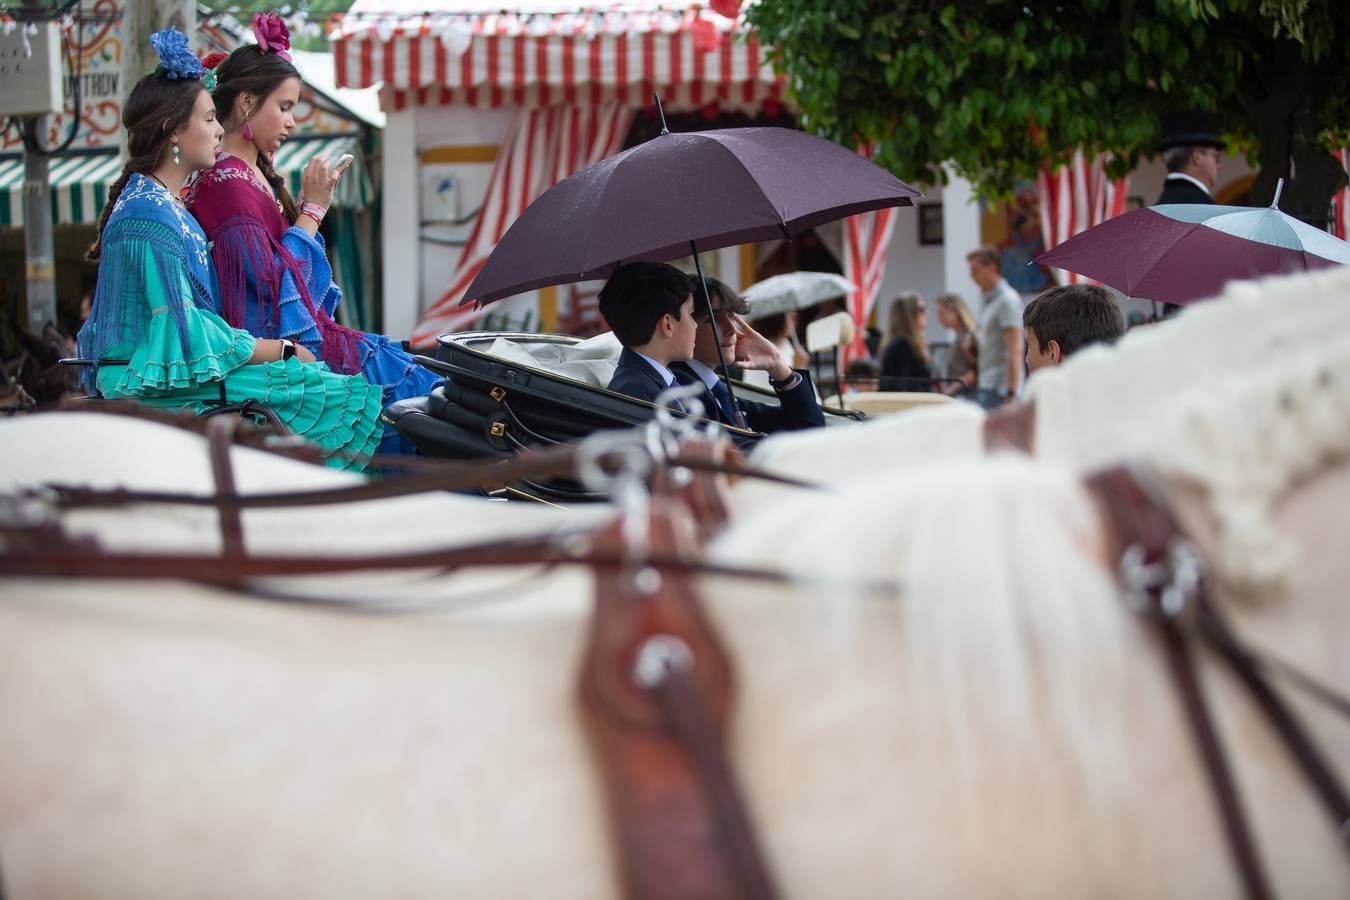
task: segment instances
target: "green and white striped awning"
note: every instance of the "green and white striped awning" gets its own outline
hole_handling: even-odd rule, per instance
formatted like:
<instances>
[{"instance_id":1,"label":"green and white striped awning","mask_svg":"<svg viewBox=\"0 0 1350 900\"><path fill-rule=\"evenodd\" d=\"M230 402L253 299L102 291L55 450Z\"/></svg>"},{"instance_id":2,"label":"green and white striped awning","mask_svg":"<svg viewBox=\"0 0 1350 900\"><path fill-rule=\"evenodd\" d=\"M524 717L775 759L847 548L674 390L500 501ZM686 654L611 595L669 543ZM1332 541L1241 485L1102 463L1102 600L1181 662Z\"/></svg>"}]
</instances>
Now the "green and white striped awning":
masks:
<instances>
[{"instance_id":1,"label":"green and white striped awning","mask_svg":"<svg viewBox=\"0 0 1350 900\"><path fill-rule=\"evenodd\" d=\"M106 202L109 186L119 177L122 167L121 157L116 152L108 154L80 155L56 157L49 162L49 176L51 213L54 224L92 225L97 223ZM22 227L24 220L23 186L24 180L24 160L20 158L0 161L0 227Z\"/></svg>"},{"instance_id":2,"label":"green and white striped awning","mask_svg":"<svg viewBox=\"0 0 1350 900\"><path fill-rule=\"evenodd\" d=\"M122 160L116 153L54 157L48 166L53 224L96 225L106 202L109 187L121 174ZM375 193L358 139L351 135L330 138L298 139L286 142L277 152L274 162L277 171L283 175L293 196L299 196L304 166L316 155L335 162L343 153L353 153L355 161L339 183L333 205L350 208L363 208L371 203ZM20 159L0 160L0 227L22 227L24 222L23 201L24 161Z\"/></svg>"},{"instance_id":3,"label":"green and white striped awning","mask_svg":"<svg viewBox=\"0 0 1350 900\"><path fill-rule=\"evenodd\" d=\"M292 196L298 197L301 191L303 170L311 158L318 156L334 162L345 153L352 153L356 159L339 182L334 199L335 207L362 208L370 204L374 197L374 190L358 139L350 136L323 139L307 137L285 141L276 153L273 160L275 170L285 177Z\"/></svg>"}]
</instances>

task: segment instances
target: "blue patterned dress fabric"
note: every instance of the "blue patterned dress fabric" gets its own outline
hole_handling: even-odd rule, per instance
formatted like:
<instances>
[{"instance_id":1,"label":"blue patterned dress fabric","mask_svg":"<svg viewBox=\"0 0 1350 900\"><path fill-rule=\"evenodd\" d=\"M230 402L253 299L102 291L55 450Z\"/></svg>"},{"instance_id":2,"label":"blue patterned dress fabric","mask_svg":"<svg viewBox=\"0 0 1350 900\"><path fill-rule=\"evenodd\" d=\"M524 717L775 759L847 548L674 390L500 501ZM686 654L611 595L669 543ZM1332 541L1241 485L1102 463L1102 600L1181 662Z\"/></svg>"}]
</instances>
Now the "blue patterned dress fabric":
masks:
<instances>
[{"instance_id":1,"label":"blue patterned dress fabric","mask_svg":"<svg viewBox=\"0 0 1350 900\"><path fill-rule=\"evenodd\" d=\"M270 406L288 427L326 450L343 452L330 463L341 468L363 466L351 458L373 454L380 439L381 392L364 377L335 374L321 363L302 363L297 359L251 364L256 339L246 331L229 326L215 313L217 282L203 230L166 188L141 174L129 177L103 230L99 272L90 315L77 336L80 356L97 361L82 377L85 389L109 399L129 399L158 408L203 411L220 400L232 403L252 399Z\"/></svg>"}]
</instances>

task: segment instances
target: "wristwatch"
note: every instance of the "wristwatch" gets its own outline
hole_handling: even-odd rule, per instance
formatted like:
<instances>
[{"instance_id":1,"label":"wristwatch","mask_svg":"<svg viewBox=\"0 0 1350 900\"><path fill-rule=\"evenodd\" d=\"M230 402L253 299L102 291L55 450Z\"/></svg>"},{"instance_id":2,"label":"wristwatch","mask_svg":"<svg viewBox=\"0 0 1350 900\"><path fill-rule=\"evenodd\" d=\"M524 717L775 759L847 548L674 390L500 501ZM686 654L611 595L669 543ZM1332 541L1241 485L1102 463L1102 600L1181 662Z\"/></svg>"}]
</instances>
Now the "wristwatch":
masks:
<instances>
[{"instance_id":1,"label":"wristwatch","mask_svg":"<svg viewBox=\"0 0 1350 900\"><path fill-rule=\"evenodd\" d=\"M780 381L774 379L770 374L769 379L770 386L779 391L783 391L795 386L797 378L800 377L796 371L790 369L788 376Z\"/></svg>"},{"instance_id":2,"label":"wristwatch","mask_svg":"<svg viewBox=\"0 0 1350 900\"><path fill-rule=\"evenodd\" d=\"M284 361L295 357L296 353L296 347L293 341L289 339L281 339L280 343L282 346L280 359Z\"/></svg>"}]
</instances>

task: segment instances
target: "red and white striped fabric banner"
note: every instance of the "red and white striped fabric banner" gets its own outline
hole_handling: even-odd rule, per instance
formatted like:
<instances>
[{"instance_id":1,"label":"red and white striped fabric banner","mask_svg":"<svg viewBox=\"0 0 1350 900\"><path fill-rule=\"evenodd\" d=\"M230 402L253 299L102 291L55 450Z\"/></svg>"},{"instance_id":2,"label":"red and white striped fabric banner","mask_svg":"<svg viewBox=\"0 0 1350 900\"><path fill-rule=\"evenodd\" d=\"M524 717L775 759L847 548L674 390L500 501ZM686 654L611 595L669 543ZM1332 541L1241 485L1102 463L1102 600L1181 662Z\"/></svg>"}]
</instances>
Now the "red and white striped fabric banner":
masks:
<instances>
[{"instance_id":1,"label":"red and white striped fabric banner","mask_svg":"<svg viewBox=\"0 0 1350 900\"><path fill-rule=\"evenodd\" d=\"M1350 240L1350 185L1335 194L1333 198L1333 229L1336 236L1343 240ZM1333 153L1343 170L1350 172L1350 148L1343 148Z\"/></svg>"},{"instance_id":2,"label":"red and white striped fabric banner","mask_svg":"<svg viewBox=\"0 0 1350 900\"><path fill-rule=\"evenodd\" d=\"M458 308L459 301L509 227L531 202L558 181L618 151L631 125L634 111L617 103L598 107L552 107L517 111L500 146L485 196L448 288L426 311L412 332L411 343L415 346L430 346L440 333L467 329L486 313L486 308Z\"/></svg>"},{"instance_id":3,"label":"red and white striped fabric banner","mask_svg":"<svg viewBox=\"0 0 1350 900\"><path fill-rule=\"evenodd\" d=\"M849 217L845 220L844 239L844 277L860 287L847 297L848 310L856 326L854 341L844 349L842 363L846 364L853 359L866 356L865 329L868 318L877 300L885 272L888 250L896 219L896 208L891 207Z\"/></svg>"},{"instance_id":4,"label":"red and white striped fabric banner","mask_svg":"<svg viewBox=\"0 0 1350 900\"><path fill-rule=\"evenodd\" d=\"M849 217L844 222L843 256L844 277L859 287L847 297L847 308L855 324L855 336L853 341L843 349L841 365L845 365L853 359L867 356L865 329L868 318L877 300L884 277L889 246L896 220L897 208L891 207ZM873 158L873 150L869 145L859 149L860 154L869 159Z\"/></svg>"},{"instance_id":5,"label":"red and white striped fabric banner","mask_svg":"<svg viewBox=\"0 0 1350 900\"><path fill-rule=\"evenodd\" d=\"M1089 162L1079 149L1068 165L1054 170L1043 168L1036 181L1044 246L1047 251L1080 232L1123 213L1126 206L1129 178L1110 179L1105 170L1106 154L1099 154ZM1057 282L1064 284L1087 282L1091 280L1074 273L1055 269Z\"/></svg>"},{"instance_id":6,"label":"red and white striped fabric banner","mask_svg":"<svg viewBox=\"0 0 1350 900\"><path fill-rule=\"evenodd\" d=\"M646 107L656 89L669 109L689 109L715 103L723 107L757 108L766 99L782 99L784 80L776 74L754 36L738 22L699 8L669 2L661 6L560 13L425 14L417 15L378 14L357 3L332 38L338 86L361 88L384 82L386 108L401 109L411 105L464 105L476 107L626 104Z\"/></svg>"},{"instance_id":7,"label":"red and white striped fabric banner","mask_svg":"<svg viewBox=\"0 0 1350 900\"><path fill-rule=\"evenodd\" d=\"M593 282L582 282L559 286L558 291L558 329L560 333L580 337L591 337L609 329L599 310L598 302L599 294L605 282L595 281Z\"/></svg>"}]
</instances>

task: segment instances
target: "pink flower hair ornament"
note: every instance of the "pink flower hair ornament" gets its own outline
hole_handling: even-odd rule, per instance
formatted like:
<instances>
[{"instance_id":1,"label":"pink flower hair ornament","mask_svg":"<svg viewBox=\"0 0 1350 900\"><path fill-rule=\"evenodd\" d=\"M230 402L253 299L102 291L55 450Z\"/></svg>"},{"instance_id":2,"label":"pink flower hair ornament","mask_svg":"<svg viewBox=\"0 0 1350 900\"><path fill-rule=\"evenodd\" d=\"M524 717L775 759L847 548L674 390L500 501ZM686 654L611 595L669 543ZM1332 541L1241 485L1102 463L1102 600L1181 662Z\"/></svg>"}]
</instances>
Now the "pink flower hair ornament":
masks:
<instances>
[{"instance_id":1,"label":"pink flower hair ornament","mask_svg":"<svg viewBox=\"0 0 1350 900\"><path fill-rule=\"evenodd\" d=\"M255 13L252 18L252 29L261 53L273 52L286 61L291 62L289 50L291 45L289 31L281 16L276 13Z\"/></svg>"}]
</instances>

